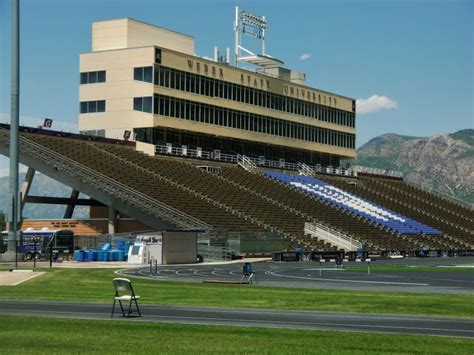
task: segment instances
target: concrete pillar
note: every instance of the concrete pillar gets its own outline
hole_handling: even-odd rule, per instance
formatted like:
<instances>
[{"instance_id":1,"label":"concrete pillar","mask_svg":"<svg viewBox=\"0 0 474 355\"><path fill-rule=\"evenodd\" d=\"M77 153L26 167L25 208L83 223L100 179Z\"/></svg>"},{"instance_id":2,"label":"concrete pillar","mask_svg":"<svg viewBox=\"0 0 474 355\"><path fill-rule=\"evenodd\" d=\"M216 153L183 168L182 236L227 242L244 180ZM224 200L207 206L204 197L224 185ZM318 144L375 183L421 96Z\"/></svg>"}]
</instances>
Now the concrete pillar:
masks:
<instances>
[{"instance_id":1,"label":"concrete pillar","mask_svg":"<svg viewBox=\"0 0 474 355\"><path fill-rule=\"evenodd\" d=\"M109 206L108 209L108 234L115 234L116 232L117 217L117 213L115 209L113 207Z\"/></svg>"}]
</instances>

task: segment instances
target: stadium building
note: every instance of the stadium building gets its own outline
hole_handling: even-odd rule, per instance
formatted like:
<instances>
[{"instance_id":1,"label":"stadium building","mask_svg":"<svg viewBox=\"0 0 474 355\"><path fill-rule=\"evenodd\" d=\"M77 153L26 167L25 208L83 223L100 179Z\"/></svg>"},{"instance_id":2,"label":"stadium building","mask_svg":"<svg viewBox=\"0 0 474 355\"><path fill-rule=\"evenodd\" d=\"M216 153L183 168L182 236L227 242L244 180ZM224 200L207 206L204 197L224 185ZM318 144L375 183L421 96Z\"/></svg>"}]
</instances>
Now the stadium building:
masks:
<instances>
[{"instance_id":1,"label":"stadium building","mask_svg":"<svg viewBox=\"0 0 474 355\"><path fill-rule=\"evenodd\" d=\"M229 58L215 56L214 61L194 55L194 38L190 36L131 19L125 19L95 22L92 27L92 51L80 55L80 109L79 124L81 133L110 138L123 138L125 132L131 132L131 139L152 144L170 143L179 147L185 146L221 152L231 152L253 156L324 165L339 166L340 159L355 158L355 104L354 99L305 86L305 74L281 67L282 62L269 56L257 55L245 62L255 64L258 72L243 69L229 64Z\"/></svg>"},{"instance_id":2,"label":"stadium building","mask_svg":"<svg viewBox=\"0 0 474 355\"><path fill-rule=\"evenodd\" d=\"M403 175L388 171L360 167L348 169L340 167L340 160L355 158L355 101L351 98L305 86L305 74L284 68L282 61L267 55L265 46L266 19L236 10L235 28L236 41L232 66L230 50L222 57L216 48L213 59L195 56L193 37L127 18L93 23L92 29L92 51L80 55L79 125L81 134L64 133L47 128L22 127L20 137L20 162L29 167L23 185L22 207L26 203L67 204L63 220L47 221L23 220L22 229L47 227L72 229L78 235L86 236L158 230L199 230L209 245L224 245L241 255L294 249L298 244L308 251L366 250L372 253L400 252L413 253L424 247L442 253L461 253L474 248L474 212L472 208L425 191L404 181ZM30 196L29 191L36 170L72 188L70 197ZM261 55L244 48L241 36L249 33L262 42ZM0 153L9 156L9 125L0 125ZM90 206L90 218L86 220L71 220L76 205Z\"/></svg>"}]
</instances>

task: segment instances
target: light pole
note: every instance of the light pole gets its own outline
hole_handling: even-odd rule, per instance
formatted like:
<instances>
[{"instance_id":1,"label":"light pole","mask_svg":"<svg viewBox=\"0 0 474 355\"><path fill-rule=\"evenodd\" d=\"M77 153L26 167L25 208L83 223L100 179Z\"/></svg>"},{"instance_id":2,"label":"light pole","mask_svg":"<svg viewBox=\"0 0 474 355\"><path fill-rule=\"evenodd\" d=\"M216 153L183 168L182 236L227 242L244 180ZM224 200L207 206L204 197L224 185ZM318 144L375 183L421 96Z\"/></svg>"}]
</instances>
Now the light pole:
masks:
<instances>
[{"instance_id":1,"label":"light pole","mask_svg":"<svg viewBox=\"0 0 474 355\"><path fill-rule=\"evenodd\" d=\"M20 204L18 182L19 184L19 92L19 0L12 0L12 65L11 88L11 113L9 159L10 157L9 184L9 194L8 235L7 254L5 259L15 255L18 241L18 223L20 219Z\"/></svg>"}]
</instances>

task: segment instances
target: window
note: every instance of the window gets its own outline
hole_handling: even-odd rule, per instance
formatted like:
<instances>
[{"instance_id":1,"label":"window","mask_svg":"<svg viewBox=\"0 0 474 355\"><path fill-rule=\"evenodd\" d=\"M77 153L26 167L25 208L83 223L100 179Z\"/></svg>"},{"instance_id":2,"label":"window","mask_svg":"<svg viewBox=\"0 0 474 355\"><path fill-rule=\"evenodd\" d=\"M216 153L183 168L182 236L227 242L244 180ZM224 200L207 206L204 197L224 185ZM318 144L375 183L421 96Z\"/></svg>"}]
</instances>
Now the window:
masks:
<instances>
[{"instance_id":1,"label":"window","mask_svg":"<svg viewBox=\"0 0 474 355\"><path fill-rule=\"evenodd\" d=\"M107 71L103 70L102 71L84 72L80 73L80 83L83 84L88 84L105 82L106 80L106 72Z\"/></svg>"},{"instance_id":2,"label":"window","mask_svg":"<svg viewBox=\"0 0 474 355\"><path fill-rule=\"evenodd\" d=\"M242 85L235 84L204 76L160 66L156 66L155 71L155 84L161 86L211 97L219 97L223 99L235 101L257 106L269 108L275 110L304 116L340 125L354 127L354 123L352 119L343 120L341 115L353 115L353 113L332 108L304 100L292 98L281 95L271 94L265 91L252 88ZM152 73L146 71L152 71L152 67L145 67L141 68L135 68L135 72L134 76L136 80L151 82Z\"/></svg>"},{"instance_id":3,"label":"window","mask_svg":"<svg viewBox=\"0 0 474 355\"><path fill-rule=\"evenodd\" d=\"M98 82L105 82L105 71L99 71L98 74Z\"/></svg>"},{"instance_id":4,"label":"window","mask_svg":"<svg viewBox=\"0 0 474 355\"><path fill-rule=\"evenodd\" d=\"M80 84L87 84L88 82L88 73L80 73Z\"/></svg>"},{"instance_id":5,"label":"window","mask_svg":"<svg viewBox=\"0 0 474 355\"><path fill-rule=\"evenodd\" d=\"M99 100L101 101L97 101L97 112L105 112L105 100Z\"/></svg>"},{"instance_id":6,"label":"window","mask_svg":"<svg viewBox=\"0 0 474 355\"><path fill-rule=\"evenodd\" d=\"M80 102L80 113L85 113L89 112L87 110L87 102Z\"/></svg>"},{"instance_id":7,"label":"window","mask_svg":"<svg viewBox=\"0 0 474 355\"><path fill-rule=\"evenodd\" d=\"M155 101L154 113L165 116L178 118L220 126L259 132L289 138L343 147L347 147L347 141L349 141L349 147L353 149L354 134L342 133L335 130L320 128L304 124L300 124L279 119L226 108L217 107L211 105L184 100L162 95L155 94ZM140 97L134 99L134 109L141 111L150 112L151 106L151 97Z\"/></svg>"},{"instance_id":8,"label":"window","mask_svg":"<svg viewBox=\"0 0 474 355\"><path fill-rule=\"evenodd\" d=\"M152 97L136 97L135 99L134 97L133 108L134 110L139 111L151 113L152 111Z\"/></svg>"},{"instance_id":9,"label":"window","mask_svg":"<svg viewBox=\"0 0 474 355\"><path fill-rule=\"evenodd\" d=\"M88 78L88 82L89 84L92 83L97 83L97 72L89 72Z\"/></svg>"},{"instance_id":10,"label":"window","mask_svg":"<svg viewBox=\"0 0 474 355\"><path fill-rule=\"evenodd\" d=\"M142 81L152 83L153 81L153 71L151 66L147 67L140 67L134 68L134 80Z\"/></svg>"},{"instance_id":11,"label":"window","mask_svg":"<svg viewBox=\"0 0 474 355\"><path fill-rule=\"evenodd\" d=\"M105 112L106 108L106 105L105 100L100 100L96 101L88 101L80 102L80 113L82 114L86 113Z\"/></svg>"}]
</instances>

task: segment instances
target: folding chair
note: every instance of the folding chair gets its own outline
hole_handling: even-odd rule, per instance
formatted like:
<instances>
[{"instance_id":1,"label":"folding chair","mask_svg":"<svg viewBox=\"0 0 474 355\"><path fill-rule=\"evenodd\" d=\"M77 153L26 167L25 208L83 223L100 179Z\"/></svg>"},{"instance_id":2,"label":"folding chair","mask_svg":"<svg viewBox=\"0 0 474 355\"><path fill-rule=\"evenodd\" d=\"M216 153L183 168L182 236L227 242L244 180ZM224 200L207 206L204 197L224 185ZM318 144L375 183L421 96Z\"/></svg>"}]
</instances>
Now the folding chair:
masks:
<instances>
[{"instance_id":1,"label":"folding chair","mask_svg":"<svg viewBox=\"0 0 474 355\"><path fill-rule=\"evenodd\" d=\"M130 280L123 278L113 278L113 283L115 290L115 294L112 312L110 317L113 317L116 303L118 300L123 316L126 317L131 317L132 311L132 303L134 302L139 315L135 317L141 317L141 313L137 301L141 297L135 294ZM125 309L122 301L128 302L128 309Z\"/></svg>"},{"instance_id":2,"label":"folding chair","mask_svg":"<svg viewBox=\"0 0 474 355\"><path fill-rule=\"evenodd\" d=\"M241 283L245 283L249 284L256 283L256 274L252 269L252 264L250 263L245 263L243 266L243 275L241 279Z\"/></svg>"}]
</instances>

